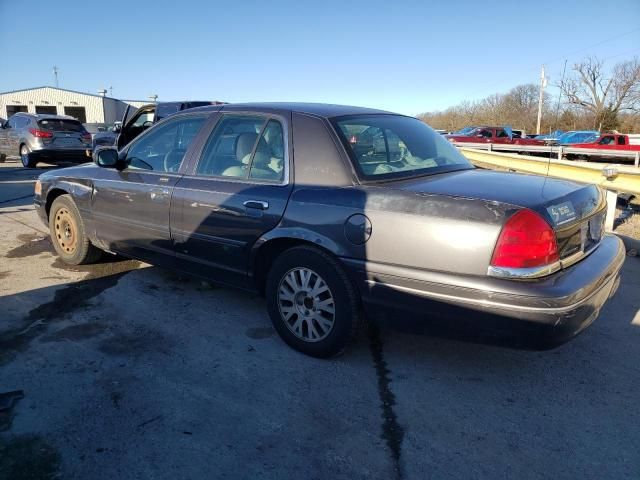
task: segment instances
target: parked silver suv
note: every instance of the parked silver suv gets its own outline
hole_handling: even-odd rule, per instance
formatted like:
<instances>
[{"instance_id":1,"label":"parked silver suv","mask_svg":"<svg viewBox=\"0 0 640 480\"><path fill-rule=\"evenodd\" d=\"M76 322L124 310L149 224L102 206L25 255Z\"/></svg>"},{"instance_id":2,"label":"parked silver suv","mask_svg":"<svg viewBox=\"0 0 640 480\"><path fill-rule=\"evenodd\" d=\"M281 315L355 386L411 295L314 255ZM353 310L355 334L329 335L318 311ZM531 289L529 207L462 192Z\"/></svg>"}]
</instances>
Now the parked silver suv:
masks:
<instances>
[{"instance_id":1,"label":"parked silver suv","mask_svg":"<svg viewBox=\"0 0 640 480\"><path fill-rule=\"evenodd\" d=\"M24 168L34 168L40 160L44 160L48 162L65 161L85 162L90 160L85 152L91 148L91 136L80 122L70 116L23 113L21 112L10 117L0 130L0 157L19 155Z\"/></svg>"}]
</instances>

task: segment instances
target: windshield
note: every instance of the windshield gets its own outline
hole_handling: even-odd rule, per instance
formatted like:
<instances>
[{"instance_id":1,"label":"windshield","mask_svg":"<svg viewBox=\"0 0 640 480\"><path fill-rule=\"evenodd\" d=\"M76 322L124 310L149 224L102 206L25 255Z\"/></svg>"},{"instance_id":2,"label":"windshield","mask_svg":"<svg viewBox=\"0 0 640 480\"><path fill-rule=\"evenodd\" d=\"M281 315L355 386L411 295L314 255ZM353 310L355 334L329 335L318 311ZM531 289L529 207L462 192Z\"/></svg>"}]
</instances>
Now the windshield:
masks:
<instances>
[{"instance_id":1,"label":"windshield","mask_svg":"<svg viewBox=\"0 0 640 480\"><path fill-rule=\"evenodd\" d=\"M562 135L558 138L558 142L561 143L571 144L576 143L582 143L593 142L599 138L599 134L596 132L585 131L587 132L575 132L569 133Z\"/></svg>"},{"instance_id":2,"label":"windshield","mask_svg":"<svg viewBox=\"0 0 640 480\"><path fill-rule=\"evenodd\" d=\"M421 121L414 118L394 115L367 115L334 118L332 122L340 136L360 176L366 179L374 180L407 177L474 168L466 158L444 138Z\"/></svg>"},{"instance_id":3,"label":"windshield","mask_svg":"<svg viewBox=\"0 0 640 480\"><path fill-rule=\"evenodd\" d=\"M113 124L97 123L87 123L83 124L87 132L88 132L92 134L103 132L109 132L113 131Z\"/></svg>"},{"instance_id":4,"label":"windshield","mask_svg":"<svg viewBox=\"0 0 640 480\"><path fill-rule=\"evenodd\" d=\"M470 127L465 127L455 132L453 132L453 134L458 135L467 135L474 130L475 130L476 127L468 126Z\"/></svg>"}]
</instances>

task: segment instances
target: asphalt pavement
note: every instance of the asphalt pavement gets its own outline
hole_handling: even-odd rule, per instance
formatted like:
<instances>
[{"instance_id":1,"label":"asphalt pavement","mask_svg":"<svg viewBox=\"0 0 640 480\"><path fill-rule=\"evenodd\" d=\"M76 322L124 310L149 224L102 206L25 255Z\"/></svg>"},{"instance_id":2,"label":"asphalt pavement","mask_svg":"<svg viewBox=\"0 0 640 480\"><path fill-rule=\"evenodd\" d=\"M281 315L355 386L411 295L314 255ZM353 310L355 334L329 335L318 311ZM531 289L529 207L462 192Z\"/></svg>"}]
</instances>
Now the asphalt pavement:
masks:
<instances>
[{"instance_id":1,"label":"asphalt pavement","mask_svg":"<svg viewBox=\"0 0 640 480\"><path fill-rule=\"evenodd\" d=\"M0 478L127 479L425 479L473 478L636 479L640 477L640 257L627 257L618 294L604 308L597 322L573 341L552 351L530 352L399 332L388 327L363 329L357 343L343 356L330 360L311 359L288 348L271 328L262 297L214 286L142 263L115 258L93 266L70 268L56 258L44 227L30 205L33 181L42 170L24 170L15 162L0 164L0 393L22 389L24 397L0 413Z\"/></svg>"}]
</instances>

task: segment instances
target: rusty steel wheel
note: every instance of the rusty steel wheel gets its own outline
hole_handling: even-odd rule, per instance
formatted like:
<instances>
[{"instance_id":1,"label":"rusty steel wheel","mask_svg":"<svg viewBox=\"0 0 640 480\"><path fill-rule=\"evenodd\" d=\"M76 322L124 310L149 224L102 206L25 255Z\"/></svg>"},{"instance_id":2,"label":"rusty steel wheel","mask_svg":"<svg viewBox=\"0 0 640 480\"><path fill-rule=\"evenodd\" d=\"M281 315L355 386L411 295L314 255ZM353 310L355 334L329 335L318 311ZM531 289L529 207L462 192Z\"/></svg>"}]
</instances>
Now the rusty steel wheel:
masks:
<instances>
[{"instance_id":1,"label":"rusty steel wheel","mask_svg":"<svg viewBox=\"0 0 640 480\"><path fill-rule=\"evenodd\" d=\"M78 239L78 227L72 215L66 207L60 207L55 213L54 221L56 240L61 250L72 256L76 251Z\"/></svg>"},{"instance_id":2,"label":"rusty steel wheel","mask_svg":"<svg viewBox=\"0 0 640 480\"><path fill-rule=\"evenodd\" d=\"M92 263L96 261L100 258L102 251L97 248L92 244L85 232L83 220L75 203L69 195L61 195L54 200L51 206L49 217L49 223L50 233L53 245L56 251L64 262L73 265Z\"/></svg>"}]
</instances>

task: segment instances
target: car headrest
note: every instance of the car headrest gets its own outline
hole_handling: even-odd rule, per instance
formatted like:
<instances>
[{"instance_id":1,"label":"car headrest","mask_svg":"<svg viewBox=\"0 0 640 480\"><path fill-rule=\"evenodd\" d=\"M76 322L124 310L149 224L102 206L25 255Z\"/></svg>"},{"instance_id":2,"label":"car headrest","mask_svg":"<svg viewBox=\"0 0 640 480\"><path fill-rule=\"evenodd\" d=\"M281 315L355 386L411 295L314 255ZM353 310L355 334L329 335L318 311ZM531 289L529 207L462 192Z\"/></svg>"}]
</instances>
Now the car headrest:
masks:
<instances>
[{"instance_id":1,"label":"car headrest","mask_svg":"<svg viewBox=\"0 0 640 480\"><path fill-rule=\"evenodd\" d=\"M254 145L258 134L254 132L246 132L241 134L237 136L235 150L236 159L241 162L249 155L251 154Z\"/></svg>"}]
</instances>

